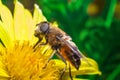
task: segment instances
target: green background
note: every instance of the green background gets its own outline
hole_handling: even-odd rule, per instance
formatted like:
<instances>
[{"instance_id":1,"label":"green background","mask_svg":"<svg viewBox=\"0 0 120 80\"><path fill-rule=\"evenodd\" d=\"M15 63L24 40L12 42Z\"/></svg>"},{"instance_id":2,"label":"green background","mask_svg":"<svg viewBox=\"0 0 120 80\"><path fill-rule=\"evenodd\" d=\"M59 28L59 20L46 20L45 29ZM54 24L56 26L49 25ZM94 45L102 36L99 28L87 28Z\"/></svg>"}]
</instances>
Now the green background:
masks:
<instances>
[{"instance_id":1,"label":"green background","mask_svg":"<svg viewBox=\"0 0 120 80\"><path fill-rule=\"evenodd\" d=\"M22 4L32 12L33 12L33 9L34 3L38 4L42 10L44 15L45 15L48 20L48 21L52 22L57 21L58 23L60 28L62 29L71 36L73 40L79 48L86 56L91 58L97 61L98 64L101 72L102 72L102 75L100 76L96 75L92 76L88 75L90 76L84 75L86 76L77 76L79 77L88 78L91 80L119 80L120 78L120 1L118 0L19 0ZM4 4L6 4L13 12L13 4L12 0L2 0Z\"/></svg>"}]
</instances>

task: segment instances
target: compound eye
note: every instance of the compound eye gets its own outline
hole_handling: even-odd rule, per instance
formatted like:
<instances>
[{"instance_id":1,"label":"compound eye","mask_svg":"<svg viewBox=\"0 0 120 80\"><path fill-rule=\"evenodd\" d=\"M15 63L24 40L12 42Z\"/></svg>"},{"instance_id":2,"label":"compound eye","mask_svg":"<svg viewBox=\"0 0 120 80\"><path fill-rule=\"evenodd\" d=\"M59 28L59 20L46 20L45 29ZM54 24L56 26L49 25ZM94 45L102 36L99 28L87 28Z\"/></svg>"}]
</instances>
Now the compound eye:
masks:
<instances>
[{"instance_id":1,"label":"compound eye","mask_svg":"<svg viewBox=\"0 0 120 80\"><path fill-rule=\"evenodd\" d=\"M40 30L42 33L46 33L49 29L49 24L46 22L45 22L41 24Z\"/></svg>"}]
</instances>

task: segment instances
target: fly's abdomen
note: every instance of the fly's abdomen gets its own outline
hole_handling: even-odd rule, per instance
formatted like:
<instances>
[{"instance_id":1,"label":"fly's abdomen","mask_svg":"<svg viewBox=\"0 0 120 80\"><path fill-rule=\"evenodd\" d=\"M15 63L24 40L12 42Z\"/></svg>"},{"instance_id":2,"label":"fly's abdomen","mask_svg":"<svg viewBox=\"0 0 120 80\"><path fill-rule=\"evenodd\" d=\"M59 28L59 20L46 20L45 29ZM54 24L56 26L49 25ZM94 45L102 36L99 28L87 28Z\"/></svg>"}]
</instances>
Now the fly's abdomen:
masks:
<instances>
[{"instance_id":1,"label":"fly's abdomen","mask_svg":"<svg viewBox=\"0 0 120 80\"><path fill-rule=\"evenodd\" d=\"M67 46L65 45L61 47L60 50L62 56L68 61L78 70L81 62L80 61L80 57Z\"/></svg>"}]
</instances>

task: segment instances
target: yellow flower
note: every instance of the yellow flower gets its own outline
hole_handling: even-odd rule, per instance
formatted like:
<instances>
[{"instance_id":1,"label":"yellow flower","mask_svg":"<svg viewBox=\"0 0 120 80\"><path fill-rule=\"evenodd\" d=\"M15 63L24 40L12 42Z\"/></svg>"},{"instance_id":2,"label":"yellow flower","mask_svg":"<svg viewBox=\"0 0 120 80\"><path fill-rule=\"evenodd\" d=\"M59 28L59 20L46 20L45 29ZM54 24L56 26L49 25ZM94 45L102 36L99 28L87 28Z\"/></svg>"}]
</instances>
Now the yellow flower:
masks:
<instances>
[{"instance_id":1,"label":"yellow flower","mask_svg":"<svg viewBox=\"0 0 120 80\"><path fill-rule=\"evenodd\" d=\"M45 69L43 68L47 62L47 60L49 57L49 55L44 56L41 54L45 53L44 54L52 53L52 51L49 46L42 46L35 50L33 49L33 45L35 44L37 40L34 36L34 29L35 25L41 21L45 21L46 20L41 11L38 7L39 6L35 5L33 17L32 15L28 10L23 7L23 5L18 2L15 2L14 17L13 17L11 13L7 7L1 3L0 4L0 15L2 20L0 20L0 38L1 42L0 47L1 48L0 51L1 55L0 56L0 79L4 79L9 80L9 79L16 80L53 80L58 80L59 76L59 74L58 69L53 65L55 64L54 61L50 61ZM45 50L50 49L47 51ZM4 47L3 45L4 43ZM48 73L50 74L47 74Z\"/></svg>"},{"instance_id":2,"label":"yellow flower","mask_svg":"<svg viewBox=\"0 0 120 80\"><path fill-rule=\"evenodd\" d=\"M33 47L37 41L38 39L34 37L34 29L36 24L42 21L46 21L46 18L43 16L41 11L37 5L35 3L33 17L32 14L28 11L30 10L25 9L23 5L17 1L15 3L14 14L12 15L9 9L4 5L3 5L1 1L0 2L0 18L1 16L0 25L0 80L59 80L59 78L61 75L62 70L65 68L65 64L61 61L57 59L56 60L52 59L48 64L47 62L47 61L52 53L53 51L49 45L43 46L39 46L38 48L34 49ZM87 64L85 60L82 60L82 63L79 70L78 71L76 70L72 67L72 76L74 76L74 80L81 80L79 79L75 79L76 74L77 75L88 74L101 74L101 73L98 69L97 63L94 60L87 58L87 60L91 65L91 66ZM65 80L70 80L69 73L68 67L64 74L62 79ZM44 65L46 65L47 63L47 66Z\"/></svg>"}]
</instances>

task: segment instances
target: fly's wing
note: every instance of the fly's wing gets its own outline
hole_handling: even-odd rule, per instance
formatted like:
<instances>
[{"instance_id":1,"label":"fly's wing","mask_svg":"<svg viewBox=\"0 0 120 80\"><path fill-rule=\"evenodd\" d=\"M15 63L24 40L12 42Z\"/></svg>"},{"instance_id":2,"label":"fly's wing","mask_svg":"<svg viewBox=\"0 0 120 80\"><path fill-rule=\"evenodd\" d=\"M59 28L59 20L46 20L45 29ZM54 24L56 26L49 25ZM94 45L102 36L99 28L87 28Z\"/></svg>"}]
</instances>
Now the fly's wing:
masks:
<instances>
[{"instance_id":1,"label":"fly's wing","mask_svg":"<svg viewBox=\"0 0 120 80\"><path fill-rule=\"evenodd\" d=\"M71 50L73 50L73 52L74 52L79 56L80 60L81 58L88 63L89 66L92 66L88 61L84 55L80 52L78 48L75 44L75 43L70 40L69 40L65 42L64 40L64 44L65 43L68 45ZM73 47L73 45L74 45L74 46Z\"/></svg>"},{"instance_id":2,"label":"fly's wing","mask_svg":"<svg viewBox=\"0 0 120 80\"><path fill-rule=\"evenodd\" d=\"M65 43L63 44L65 44L75 53L80 57L78 58L85 58L85 56L81 53L77 47L73 41L72 43L72 40L70 36L64 36L61 38L57 36L57 38L61 41Z\"/></svg>"},{"instance_id":3,"label":"fly's wing","mask_svg":"<svg viewBox=\"0 0 120 80\"><path fill-rule=\"evenodd\" d=\"M61 42L61 46L59 50L60 50L60 54L67 60L77 69L79 69L79 67L81 63L79 53L77 50L76 46L75 45L74 46L72 42L72 44L69 42L71 38L68 36L64 36L60 38L61 37L57 36L58 40Z\"/></svg>"},{"instance_id":4,"label":"fly's wing","mask_svg":"<svg viewBox=\"0 0 120 80\"><path fill-rule=\"evenodd\" d=\"M75 44L75 43L70 40L69 40L65 42L64 40L65 45L66 43L68 47L80 57L78 58L85 58L85 56L80 52L78 48Z\"/></svg>"},{"instance_id":5,"label":"fly's wing","mask_svg":"<svg viewBox=\"0 0 120 80\"><path fill-rule=\"evenodd\" d=\"M60 50L61 50L62 54L73 66L77 69L79 69L79 67L81 63L80 59L82 58L83 59L88 63L88 61L87 61L85 56L82 54L74 43L75 42L70 41L72 40L70 36L64 36L60 38L58 35L57 37L63 44ZM64 56L64 55L65 55L66 56Z\"/></svg>"}]
</instances>

